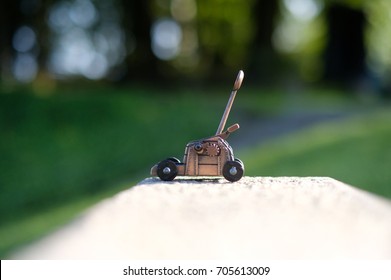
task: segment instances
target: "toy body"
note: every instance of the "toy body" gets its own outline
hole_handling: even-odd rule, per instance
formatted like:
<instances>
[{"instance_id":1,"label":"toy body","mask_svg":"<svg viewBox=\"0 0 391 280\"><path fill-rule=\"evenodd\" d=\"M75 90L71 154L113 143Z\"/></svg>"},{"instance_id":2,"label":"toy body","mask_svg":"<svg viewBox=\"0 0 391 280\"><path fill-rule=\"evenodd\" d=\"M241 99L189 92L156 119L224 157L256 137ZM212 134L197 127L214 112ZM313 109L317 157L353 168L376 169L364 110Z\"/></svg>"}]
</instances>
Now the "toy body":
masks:
<instances>
[{"instance_id":1,"label":"toy body","mask_svg":"<svg viewBox=\"0 0 391 280\"><path fill-rule=\"evenodd\" d=\"M237 91L240 88L244 75L243 71L239 71L235 84L226 108L215 136L190 142L186 146L182 163L176 158L169 158L160 162L151 168L151 176L156 176L165 181L171 181L177 176L224 176L227 180L232 182L240 180L244 172L244 166L243 162L235 158L231 147L226 140L230 133L238 129L240 125L236 124L231 126L224 132L222 132L226 122Z\"/></svg>"}]
</instances>

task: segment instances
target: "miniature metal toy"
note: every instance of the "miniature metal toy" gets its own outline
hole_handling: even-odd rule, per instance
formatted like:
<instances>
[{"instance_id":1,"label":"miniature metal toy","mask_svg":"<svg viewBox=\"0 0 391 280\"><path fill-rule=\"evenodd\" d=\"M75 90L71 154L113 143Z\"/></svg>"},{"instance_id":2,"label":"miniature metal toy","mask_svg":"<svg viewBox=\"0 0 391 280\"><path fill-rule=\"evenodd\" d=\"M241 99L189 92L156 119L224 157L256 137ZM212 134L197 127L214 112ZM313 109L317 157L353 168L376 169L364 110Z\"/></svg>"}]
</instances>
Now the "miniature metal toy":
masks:
<instances>
[{"instance_id":1,"label":"miniature metal toy","mask_svg":"<svg viewBox=\"0 0 391 280\"><path fill-rule=\"evenodd\" d=\"M234 182L240 180L244 172L244 165L242 161L234 157L233 150L226 140L230 133L234 132L239 128L239 124L235 124L231 126L224 132L223 131L236 94L240 87L244 77L244 73L240 69L235 82L232 91L221 120L215 135L211 137L190 142L186 146L182 164L178 159L173 157L162 161L152 167L151 172L151 176L157 176L162 180L167 181L171 181L177 176L223 176L229 181Z\"/></svg>"}]
</instances>

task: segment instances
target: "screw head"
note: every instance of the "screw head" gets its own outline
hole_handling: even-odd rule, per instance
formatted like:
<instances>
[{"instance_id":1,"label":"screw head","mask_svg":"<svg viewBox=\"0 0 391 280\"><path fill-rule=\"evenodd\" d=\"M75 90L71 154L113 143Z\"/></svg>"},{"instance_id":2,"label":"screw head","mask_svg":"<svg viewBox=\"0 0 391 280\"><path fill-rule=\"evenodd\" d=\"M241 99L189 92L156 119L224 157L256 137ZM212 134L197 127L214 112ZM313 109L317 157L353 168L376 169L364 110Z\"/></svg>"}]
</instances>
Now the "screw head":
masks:
<instances>
[{"instance_id":1,"label":"screw head","mask_svg":"<svg viewBox=\"0 0 391 280\"><path fill-rule=\"evenodd\" d=\"M237 174L237 168L235 166L231 167L231 169L229 171L230 174L234 176L235 175Z\"/></svg>"},{"instance_id":2,"label":"screw head","mask_svg":"<svg viewBox=\"0 0 391 280\"><path fill-rule=\"evenodd\" d=\"M163 170L163 173L166 174L170 174L171 170L169 167L165 167Z\"/></svg>"},{"instance_id":3,"label":"screw head","mask_svg":"<svg viewBox=\"0 0 391 280\"><path fill-rule=\"evenodd\" d=\"M197 151L201 151L202 149L202 144L201 143L197 143L194 145L194 149Z\"/></svg>"}]
</instances>

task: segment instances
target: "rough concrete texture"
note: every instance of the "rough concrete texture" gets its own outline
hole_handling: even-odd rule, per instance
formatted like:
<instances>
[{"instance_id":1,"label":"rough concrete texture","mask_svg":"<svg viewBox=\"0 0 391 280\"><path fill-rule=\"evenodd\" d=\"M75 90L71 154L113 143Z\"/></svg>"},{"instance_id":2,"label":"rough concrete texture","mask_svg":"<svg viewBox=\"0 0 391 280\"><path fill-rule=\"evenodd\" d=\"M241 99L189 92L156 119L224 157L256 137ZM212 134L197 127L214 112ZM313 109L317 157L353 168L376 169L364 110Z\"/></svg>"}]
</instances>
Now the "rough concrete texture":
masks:
<instances>
[{"instance_id":1,"label":"rough concrete texture","mask_svg":"<svg viewBox=\"0 0 391 280\"><path fill-rule=\"evenodd\" d=\"M312 177L301 178L297 177L244 177L239 182L229 183L223 179L202 181L179 179L168 183L152 178L146 179L136 186L98 204L69 225L18 253L13 257L24 259L236 259L253 259L257 258L278 259L324 259L391 258L391 202L342 183L330 178Z\"/></svg>"}]
</instances>

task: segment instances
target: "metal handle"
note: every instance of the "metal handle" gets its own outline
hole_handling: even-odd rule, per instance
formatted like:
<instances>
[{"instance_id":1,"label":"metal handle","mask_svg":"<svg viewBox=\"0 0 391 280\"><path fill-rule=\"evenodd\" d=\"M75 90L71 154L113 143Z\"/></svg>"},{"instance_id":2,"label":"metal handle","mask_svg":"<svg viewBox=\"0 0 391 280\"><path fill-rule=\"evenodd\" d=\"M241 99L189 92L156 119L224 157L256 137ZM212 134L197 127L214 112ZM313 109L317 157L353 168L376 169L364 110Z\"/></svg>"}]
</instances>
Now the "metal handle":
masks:
<instances>
[{"instance_id":1,"label":"metal handle","mask_svg":"<svg viewBox=\"0 0 391 280\"><path fill-rule=\"evenodd\" d=\"M233 87L233 90L236 91L240 89L242 82L244 78L244 73L241 69L238 73L238 74Z\"/></svg>"},{"instance_id":2,"label":"metal handle","mask_svg":"<svg viewBox=\"0 0 391 280\"><path fill-rule=\"evenodd\" d=\"M223 131L230 112L231 108L237 92L241 86L244 76L244 72L241 70L240 70L235 81L234 86L227 104L223 115L218 128L216 132L216 135L221 134Z\"/></svg>"}]
</instances>

